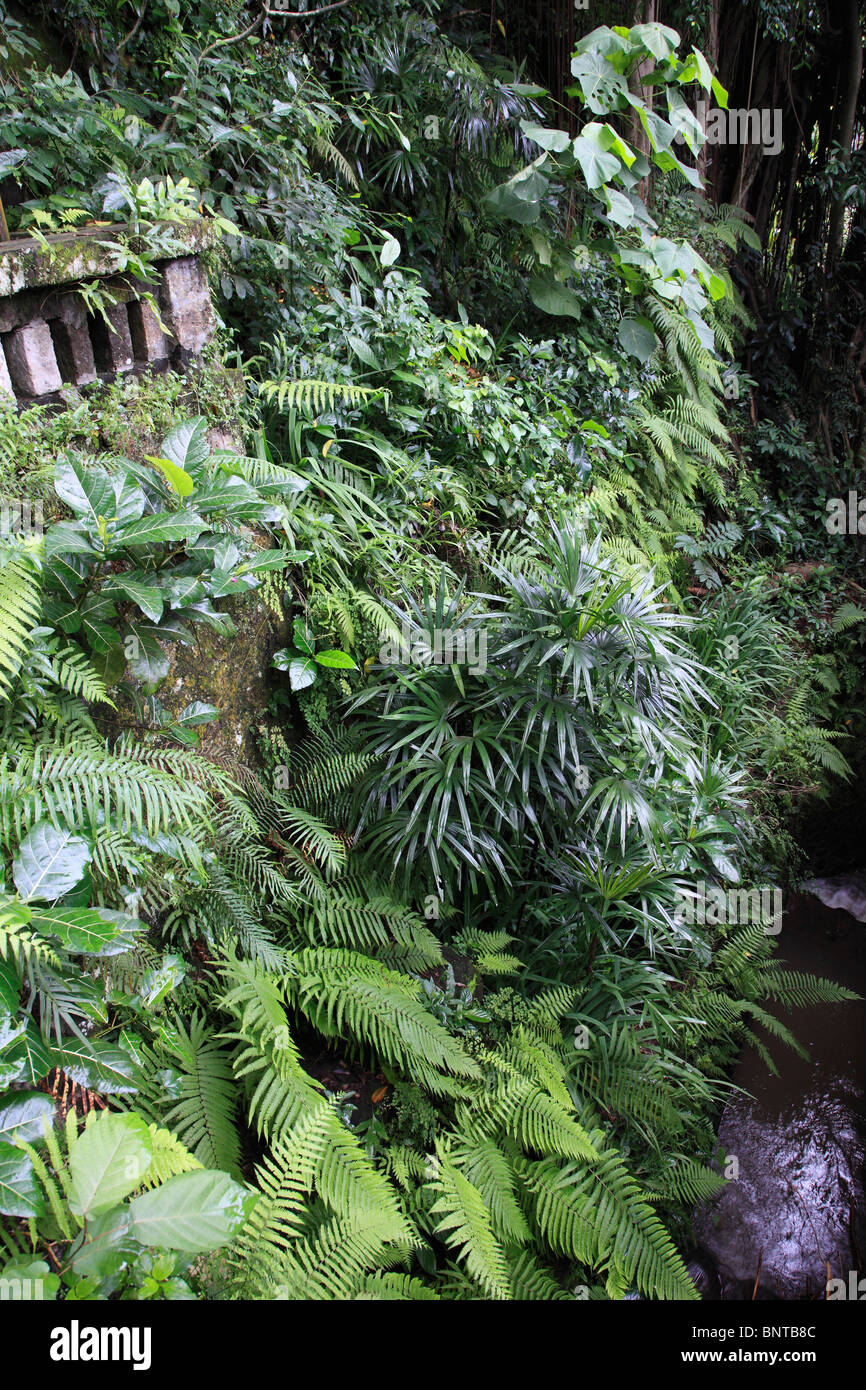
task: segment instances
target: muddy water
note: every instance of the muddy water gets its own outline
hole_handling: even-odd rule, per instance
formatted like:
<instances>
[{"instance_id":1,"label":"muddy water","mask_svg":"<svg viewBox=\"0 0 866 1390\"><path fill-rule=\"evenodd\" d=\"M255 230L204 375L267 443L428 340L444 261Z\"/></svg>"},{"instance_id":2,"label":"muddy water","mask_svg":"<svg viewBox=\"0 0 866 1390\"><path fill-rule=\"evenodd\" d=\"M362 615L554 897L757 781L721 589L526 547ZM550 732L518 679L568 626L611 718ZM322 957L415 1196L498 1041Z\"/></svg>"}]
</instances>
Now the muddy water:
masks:
<instances>
[{"instance_id":1,"label":"muddy water","mask_svg":"<svg viewBox=\"0 0 866 1390\"><path fill-rule=\"evenodd\" d=\"M863 1160L866 1153L866 1004L860 1002L796 1010L780 1014L811 1053L806 1062L777 1040L769 1045L780 1075L773 1076L752 1048L745 1051L732 1080L750 1094L734 1099L723 1115L718 1136L725 1153L738 1159L739 1174L713 1206L695 1216L695 1231L708 1279L700 1281L708 1298L799 1300L824 1297L828 1277L848 1280L850 1270L863 1272L866 1237ZM829 908L814 897L793 898L779 938L780 954L788 968L829 977L866 997L866 926L845 912Z\"/></svg>"}]
</instances>

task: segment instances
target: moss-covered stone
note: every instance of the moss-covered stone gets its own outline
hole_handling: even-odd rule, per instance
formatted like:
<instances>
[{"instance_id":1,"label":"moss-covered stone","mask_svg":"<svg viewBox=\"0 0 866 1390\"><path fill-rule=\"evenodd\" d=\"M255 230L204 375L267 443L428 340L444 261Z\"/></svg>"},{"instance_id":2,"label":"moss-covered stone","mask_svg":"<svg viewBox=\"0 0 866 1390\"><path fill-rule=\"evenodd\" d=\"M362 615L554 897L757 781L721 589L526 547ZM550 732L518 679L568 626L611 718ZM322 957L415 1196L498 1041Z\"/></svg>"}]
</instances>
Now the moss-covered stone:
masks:
<instances>
[{"instance_id":1,"label":"moss-covered stone","mask_svg":"<svg viewBox=\"0 0 866 1390\"><path fill-rule=\"evenodd\" d=\"M201 624L191 625L192 644L161 643L170 661L169 672L155 693L165 712L176 719L188 705L198 701L217 707L219 718L198 728L198 751L227 768L239 763L255 767L260 762L256 739L256 727L264 719L272 691L271 655L289 640L288 622L279 620L255 594L247 599L218 605L232 616L237 631L229 637ZM117 702L117 709L109 715L103 710L100 722L107 735L143 728L131 700L120 699L117 686L109 692ZM148 724L147 729L156 733L156 725Z\"/></svg>"},{"instance_id":2,"label":"moss-covered stone","mask_svg":"<svg viewBox=\"0 0 866 1390\"><path fill-rule=\"evenodd\" d=\"M3 244L0 250L0 298L6 298L23 290L53 286L79 280L110 277L124 271L127 248L141 256L149 252L148 237L131 234L128 227L120 224L49 236L45 239L25 238ZM170 232L178 249L171 253L181 256L195 254L210 247L213 237L212 229L205 220L188 223L160 223L161 230Z\"/></svg>"},{"instance_id":3,"label":"moss-covered stone","mask_svg":"<svg viewBox=\"0 0 866 1390\"><path fill-rule=\"evenodd\" d=\"M220 711L219 719L200 728L199 747L203 753L223 763L240 762L255 765L258 760L254 727L263 717L272 691L270 663L273 652L288 641L288 624L279 623L261 600L254 599L231 606L231 613L238 629L233 637L225 637L199 624L194 628L194 645L166 644L172 666L158 693L166 709L176 717L190 702L201 701L215 705Z\"/></svg>"}]
</instances>

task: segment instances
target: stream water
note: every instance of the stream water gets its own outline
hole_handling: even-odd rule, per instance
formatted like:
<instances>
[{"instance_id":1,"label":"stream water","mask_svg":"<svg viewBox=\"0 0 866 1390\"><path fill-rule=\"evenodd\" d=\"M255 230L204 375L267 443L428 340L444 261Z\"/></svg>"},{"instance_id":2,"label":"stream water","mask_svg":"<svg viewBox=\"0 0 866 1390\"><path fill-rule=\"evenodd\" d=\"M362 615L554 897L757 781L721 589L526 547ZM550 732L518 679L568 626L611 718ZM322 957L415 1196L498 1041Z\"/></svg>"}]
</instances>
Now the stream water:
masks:
<instances>
[{"instance_id":1,"label":"stream water","mask_svg":"<svg viewBox=\"0 0 866 1390\"><path fill-rule=\"evenodd\" d=\"M866 1239L866 1197L864 1193L864 1156L866 1152L866 1003L858 1002L778 1012L810 1054L806 1062L776 1039L769 1048L780 1073L774 1077L752 1047L743 1051L732 1080L747 1093L731 1101L722 1117L718 1139L727 1156L737 1157L739 1172L716 1203L694 1215L694 1228L699 1245L691 1269L704 1298L805 1300L825 1297L829 1279L845 1280L844 1297L857 1296L850 1272L862 1273ZM792 898L779 937L780 954L788 968L830 978L866 997L866 920L856 920L851 911L866 918L866 876L854 875L810 884L812 895ZM849 911L827 905L828 900L847 906Z\"/></svg>"}]
</instances>

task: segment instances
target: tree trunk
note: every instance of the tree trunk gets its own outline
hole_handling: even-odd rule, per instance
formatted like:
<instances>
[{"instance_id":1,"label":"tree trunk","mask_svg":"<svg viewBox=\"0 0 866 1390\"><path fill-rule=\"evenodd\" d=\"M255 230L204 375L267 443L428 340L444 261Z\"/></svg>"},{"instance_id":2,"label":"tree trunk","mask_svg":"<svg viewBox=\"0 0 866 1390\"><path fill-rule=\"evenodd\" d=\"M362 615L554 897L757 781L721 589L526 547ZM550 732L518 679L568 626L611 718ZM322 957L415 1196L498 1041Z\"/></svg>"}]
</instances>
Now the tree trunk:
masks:
<instances>
[{"instance_id":1,"label":"tree trunk","mask_svg":"<svg viewBox=\"0 0 866 1390\"><path fill-rule=\"evenodd\" d=\"M846 0L842 33L841 54L843 62L838 141L846 160L850 157L863 63L863 49L858 0ZM831 207L828 239L827 262L828 268L834 266L841 257L844 228L845 200L843 196L836 199Z\"/></svg>"}]
</instances>

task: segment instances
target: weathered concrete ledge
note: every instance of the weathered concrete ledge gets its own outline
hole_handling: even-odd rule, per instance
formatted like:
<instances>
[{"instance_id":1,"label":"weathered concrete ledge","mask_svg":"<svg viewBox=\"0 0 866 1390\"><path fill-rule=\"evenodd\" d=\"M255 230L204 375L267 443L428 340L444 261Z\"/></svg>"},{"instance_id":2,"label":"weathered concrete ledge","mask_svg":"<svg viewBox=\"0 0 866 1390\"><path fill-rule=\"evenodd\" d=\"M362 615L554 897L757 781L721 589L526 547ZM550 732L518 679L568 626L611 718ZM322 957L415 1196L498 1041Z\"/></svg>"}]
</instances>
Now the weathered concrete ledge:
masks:
<instances>
[{"instance_id":1,"label":"weathered concrete ledge","mask_svg":"<svg viewBox=\"0 0 866 1390\"><path fill-rule=\"evenodd\" d=\"M135 234L126 224L107 224L46 237L44 241L36 238L21 238L0 243L0 300L26 289L35 289L76 280L111 277L123 269L127 248L140 255L149 245L148 237ZM199 254L213 243L213 231L205 219L189 223L158 223L155 229L160 236L170 236L177 246L169 252L178 256Z\"/></svg>"},{"instance_id":2,"label":"weathered concrete ledge","mask_svg":"<svg viewBox=\"0 0 866 1390\"><path fill-rule=\"evenodd\" d=\"M49 250L37 239L0 243L0 396L23 405L54 395L65 386L79 387L142 367L182 366L201 353L215 329L209 286L199 254L213 241L210 227L204 222L159 225L156 243L161 254L153 263L158 280L148 284L123 273L129 251L154 250L154 238L144 239L117 225L48 238ZM86 283L103 291L101 312L82 292Z\"/></svg>"}]
</instances>

